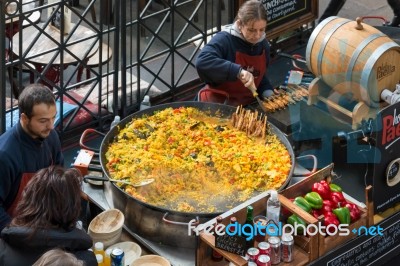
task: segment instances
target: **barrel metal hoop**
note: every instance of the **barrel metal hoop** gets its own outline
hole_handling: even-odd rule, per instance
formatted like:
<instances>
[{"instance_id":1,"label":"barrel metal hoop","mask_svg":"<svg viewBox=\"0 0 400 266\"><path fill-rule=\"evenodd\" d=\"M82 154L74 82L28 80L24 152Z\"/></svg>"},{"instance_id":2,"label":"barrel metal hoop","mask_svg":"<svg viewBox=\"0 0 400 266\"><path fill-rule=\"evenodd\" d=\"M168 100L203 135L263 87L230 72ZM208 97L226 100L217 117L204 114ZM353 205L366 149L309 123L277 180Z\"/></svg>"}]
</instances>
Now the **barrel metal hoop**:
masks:
<instances>
[{"instance_id":1,"label":"barrel metal hoop","mask_svg":"<svg viewBox=\"0 0 400 266\"><path fill-rule=\"evenodd\" d=\"M381 33L376 33L369 36L361 42L353 53L346 72L346 81L352 81L353 69L361 53L368 44L374 40L378 38L386 36L386 35L380 32Z\"/></svg>"},{"instance_id":2,"label":"barrel metal hoop","mask_svg":"<svg viewBox=\"0 0 400 266\"><path fill-rule=\"evenodd\" d=\"M315 40L319 34L322 29L331 21L340 17L335 16L332 16L325 19L320 23L317 26L313 31L309 39L306 49L306 58L307 68L311 71L312 71L311 64L311 51L314 44Z\"/></svg>"},{"instance_id":3,"label":"barrel metal hoop","mask_svg":"<svg viewBox=\"0 0 400 266\"><path fill-rule=\"evenodd\" d=\"M371 94L369 98L374 101L379 101L380 97L380 95L372 95L372 92L373 93L377 93L377 91L375 90L369 90L370 86L369 82L371 75L375 75L377 74L373 71L369 71L367 70L372 70L375 64L378 60L384 53L392 48L399 48L398 44L392 41L383 44L377 48L367 61L361 74L360 84L362 88L367 88L367 92ZM380 89L382 88L378 88L376 89Z\"/></svg>"},{"instance_id":4,"label":"barrel metal hoop","mask_svg":"<svg viewBox=\"0 0 400 266\"><path fill-rule=\"evenodd\" d=\"M323 40L319 53L318 52L317 67L319 75L323 74L322 73L322 57L326 47L333 34L342 26L347 23L353 22L350 20L345 20L338 23L328 32L327 33Z\"/></svg>"}]
</instances>

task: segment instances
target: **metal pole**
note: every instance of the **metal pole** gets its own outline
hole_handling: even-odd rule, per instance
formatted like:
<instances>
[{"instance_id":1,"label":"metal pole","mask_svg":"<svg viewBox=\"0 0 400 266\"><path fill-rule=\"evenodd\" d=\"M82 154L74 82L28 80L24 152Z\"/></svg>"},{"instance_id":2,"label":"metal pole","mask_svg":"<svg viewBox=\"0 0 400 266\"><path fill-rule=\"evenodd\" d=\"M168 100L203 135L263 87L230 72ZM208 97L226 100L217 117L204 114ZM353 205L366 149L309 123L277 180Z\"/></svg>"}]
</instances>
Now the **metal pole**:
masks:
<instances>
[{"instance_id":1,"label":"metal pole","mask_svg":"<svg viewBox=\"0 0 400 266\"><path fill-rule=\"evenodd\" d=\"M4 133L6 129L6 125L5 116L6 112L5 108L6 100L6 68L5 63L6 65L5 56L6 56L5 49L6 49L4 40L6 39L5 34L5 14L3 11L1 16L0 14L0 54L1 52L0 61L0 102L0 134ZM5 10L5 1L0 1L0 4L1 10Z\"/></svg>"}]
</instances>

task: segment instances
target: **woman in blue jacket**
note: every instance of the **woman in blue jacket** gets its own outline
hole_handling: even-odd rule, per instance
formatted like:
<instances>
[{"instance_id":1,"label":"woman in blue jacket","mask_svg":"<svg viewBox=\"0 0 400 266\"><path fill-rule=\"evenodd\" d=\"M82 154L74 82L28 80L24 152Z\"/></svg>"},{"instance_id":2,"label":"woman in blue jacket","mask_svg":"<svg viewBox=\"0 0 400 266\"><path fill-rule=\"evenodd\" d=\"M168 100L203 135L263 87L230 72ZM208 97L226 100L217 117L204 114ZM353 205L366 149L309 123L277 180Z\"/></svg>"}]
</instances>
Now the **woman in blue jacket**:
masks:
<instances>
[{"instance_id":1,"label":"woman in blue jacket","mask_svg":"<svg viewBox=\"0 0 400 266\"><path fill-rule=\"evenodd\" d=\"M198 56L196 62L196 68L200 78L207 84L205 88L199 95L201 101L221 102L225 99L220 95L229 95L228 105L246 105L253 102L254 98L251 92L248 88L254 83L257 88L258 94L267 97L273 94L273 89L267 77L267 69L270 59L270 45L265 37L265 33L267 24L267 13L261 1L253 0L248 0L239 9L237 15L233 24L225 27L222 31L217 33L211 40L202 50Z\"/></svg>"}]
</instances>

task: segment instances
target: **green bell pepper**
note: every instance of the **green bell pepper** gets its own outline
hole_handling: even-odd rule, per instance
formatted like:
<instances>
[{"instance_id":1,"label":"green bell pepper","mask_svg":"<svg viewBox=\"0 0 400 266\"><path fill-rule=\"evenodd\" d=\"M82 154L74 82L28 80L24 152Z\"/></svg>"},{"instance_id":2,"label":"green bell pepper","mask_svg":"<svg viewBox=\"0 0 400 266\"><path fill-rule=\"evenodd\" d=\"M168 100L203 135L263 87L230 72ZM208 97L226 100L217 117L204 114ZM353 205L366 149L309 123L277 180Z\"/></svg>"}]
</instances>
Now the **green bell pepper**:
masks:
<instances>
[{"instance_id":1,"label":"green bell pepper","mask_svg":"<svg viewBox=\"0 0 400 266\"><path fill-rule=\"evenodd\" d=\"M350 211L348 207L341 207L333 210L333 212L337 217L341 224L350 224L351 220Z\"/></svg>"},{"instance_id":2,"label":"green bell pepper","mask_svg":"<svg viewBox=\"0 0 400 266\"><path fill-rule=\"evenodd\" d=\"M287 222L289 224L291 224L296 231L297 234L304 234L305 231L303 230L305 229L307 225L306 222L295 214L292 214L292 215L288 217ZM297 228L296 226L297 224Z\"/></svg>"},{"instance_id":3,"label":"green bell pepper","mask_svg":"<svg viewBox=\"0 0 400 266\"><path fill-rule=\"evenodd\" d=\"M342 188L339 186L335 184L331 183L330 185L329 183L330 190L333 192L342 192Z\"/></svg>"},{"instance_id":4,"label":"green bell pepper","mask_svg":"<svg viewBox=\"0 0 400 266\"><path fill-rule=\"evenodd\" d=\"M321 209L323 204L323 200L321 196L316 192L310 192L306 194L305 197L304 197L309 204L313 209Z\"/></svg>"},{"instance_id":5,"label":"green bell pepper","mask_svg":"<svg viewBox=\"0 0 400 266\"><path fill-rule=\"evenodd\" d=\"M298 198L297 196L293 202L294 204L302 209L307 212L310 213L312 208L311 206L306 199L300 196L298 196Z\"/></svg>"}]
</instances>

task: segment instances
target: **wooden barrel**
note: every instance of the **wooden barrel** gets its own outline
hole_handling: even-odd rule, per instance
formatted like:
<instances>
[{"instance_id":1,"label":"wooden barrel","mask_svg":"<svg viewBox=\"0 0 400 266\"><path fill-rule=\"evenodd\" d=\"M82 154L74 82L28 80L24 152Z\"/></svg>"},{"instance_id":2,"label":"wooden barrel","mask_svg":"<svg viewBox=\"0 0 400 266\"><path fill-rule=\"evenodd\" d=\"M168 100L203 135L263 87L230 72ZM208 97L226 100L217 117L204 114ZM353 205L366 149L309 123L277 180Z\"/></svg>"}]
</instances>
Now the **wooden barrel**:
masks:
<instances>
[{"instance_id":1,"label":"wooden barrel","mask_svg":"<svg viewBox=\"0 0 400 266\"><path fill-rule=\"evenodd\" d=\"M325 83L338 92L352 98L357 101L362 101L370 106L375 107L379 106L381 92L385 89L394 90L396 85L400 80L400 46L386 35L375 28L360 21L352 21L347 19L336 17L331 17L326 19L315 28L308 42L306 50L306 59L309 70L322 79Z\"/></svg>"}]
</instances>

